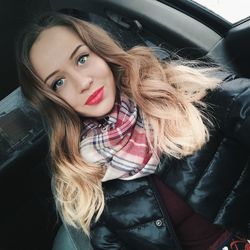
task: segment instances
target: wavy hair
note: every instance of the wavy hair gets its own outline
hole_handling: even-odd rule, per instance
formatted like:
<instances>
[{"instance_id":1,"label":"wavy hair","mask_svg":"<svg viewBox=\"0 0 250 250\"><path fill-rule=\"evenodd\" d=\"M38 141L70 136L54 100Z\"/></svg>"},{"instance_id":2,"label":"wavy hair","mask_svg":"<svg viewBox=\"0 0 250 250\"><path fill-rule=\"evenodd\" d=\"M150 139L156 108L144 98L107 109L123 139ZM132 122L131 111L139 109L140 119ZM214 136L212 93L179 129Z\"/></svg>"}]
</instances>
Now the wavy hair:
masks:
<instances>
[{"instance_id":1,"label":"wavy hair","mask_svg":"<svg viewBox=\"0 0 250 250\"><path fill-rule=\"evenodd\" d=\"M104 198L101 181L104 174L103 169L99 166L85 162L81 157L79 148L81 128L80 118L72 108L42 81L36 73L30 61L30 50L42 31L55 26L64 26L74 31L89 48L108 63L114 75L118 90L133 99L139 107L144 117L146 133L152 149L173 157L180 158L191 154L200 149L210 136L207 127L210 121L203 116L204 103L200 100L205 96L208 89L212 89L217 86L218 80L205 75L211 68L200 68L187 66L179 61L173 62L163 62L157 59L151 49L139 46L126 51L102 29L85 21L69 16L57 13L47 13L31 24L21 35L17 44L17 61L18 73L22 91L24 95L36 109L41 112L48 126L48 131L50 142L50 153L54 179L57 204L66 222L76 227L80 227L89 235L90 225L93 218L98 219L104 208Z\"/></svg>"}]
</instances>

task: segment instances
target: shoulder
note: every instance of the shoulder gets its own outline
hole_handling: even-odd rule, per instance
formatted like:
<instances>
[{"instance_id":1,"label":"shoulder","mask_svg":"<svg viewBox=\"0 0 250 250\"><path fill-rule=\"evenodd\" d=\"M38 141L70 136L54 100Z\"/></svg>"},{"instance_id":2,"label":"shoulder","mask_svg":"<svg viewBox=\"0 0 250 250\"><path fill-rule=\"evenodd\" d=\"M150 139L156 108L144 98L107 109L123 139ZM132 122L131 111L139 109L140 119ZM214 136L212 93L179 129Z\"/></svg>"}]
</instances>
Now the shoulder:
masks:
<instances>
[{"instance_id":1,"label":"shoulder","mask_svg":"<svg viewBox=\"0 0 250 250\"><path fill-rule=\"evenodd\" d=\"M215 117L220 127L225 135L232 137L243 140L243 142L250 144L250 138L246 137L244 141L242 137L250 133L250 79L246 78L240 78L233 75L227 75L216 90L212 91L204 98L209 110L211 110L212 116Z\"/></svg>"},{"instance_id":2,"label":"shoulder","mask_svg":"<svg viewBox=\"0 0 250 250\"><path fill-rule=\"evenodd\" d=\"M225 98L229 99L232 105L239 101L242 102L250 102L249 98L246 99L245 97L249 97L250 93L250 79L237 77L234 75L229 75L227 78L223 79L223 80L220 85L216 91L219 97L225 97L220 101L224 102Z\"/></svg>"},{"instance_id":3,"label":"shoulder","mask_svg":"<svg viewBox=\"0 0 250 250\"><path fill-rule=\"evenodd\" d=\"M250 102L250 100L243 97L249 97L250 93L250 79L246 78L241 78L234 76L236 75L222 74L224 75L219 77L221 77L221 82L218 87L214 90L208 93L206 97L204 98L206 103L214 105L227 106L228 109L238 101L245 102Z\"/></svg>"}]
</instances>

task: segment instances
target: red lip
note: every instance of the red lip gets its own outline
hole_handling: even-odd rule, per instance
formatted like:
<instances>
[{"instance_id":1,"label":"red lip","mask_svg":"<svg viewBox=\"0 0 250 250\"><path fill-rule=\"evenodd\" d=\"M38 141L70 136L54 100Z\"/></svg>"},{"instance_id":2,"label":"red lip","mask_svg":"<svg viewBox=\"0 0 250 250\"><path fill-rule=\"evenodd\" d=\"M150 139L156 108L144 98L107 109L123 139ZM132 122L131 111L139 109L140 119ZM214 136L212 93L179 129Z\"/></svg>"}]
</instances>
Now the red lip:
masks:
<instances>
[{"instance_id":1,"label":"red lip","mask_svg":"<svg viewBox=\"0 0 250 250\"><path fill-rule=\"evenodd\" d=\"M100 87L102 88L97 89L94 93L90 95L85 103L85 105L95 105L101 102L103 98L104 90L104 86Z\"/></svg>"}]
</instances>

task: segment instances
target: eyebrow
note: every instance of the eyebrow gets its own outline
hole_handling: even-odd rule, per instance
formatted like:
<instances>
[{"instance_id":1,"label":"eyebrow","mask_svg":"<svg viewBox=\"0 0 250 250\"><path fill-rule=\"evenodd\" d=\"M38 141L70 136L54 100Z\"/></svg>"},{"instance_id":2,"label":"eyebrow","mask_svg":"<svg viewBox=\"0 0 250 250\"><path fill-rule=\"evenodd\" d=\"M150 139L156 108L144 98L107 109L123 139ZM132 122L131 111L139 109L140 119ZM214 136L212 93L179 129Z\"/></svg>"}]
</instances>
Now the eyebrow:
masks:
<instances>
[{"instance_id":1,"label":"eyebrow","mask_svg":"<svg viewBox=\"0 0 250 250\"><path fill-rule=\"evenodd\" d=\"M77 46L71 54L69 58L71 60L79 49L85 45L81 44ZM57 70L53 72L46 77L44 81L46 83L48 79L52 77L54 75L60 71Z\"/></svg>"}]
</instances>

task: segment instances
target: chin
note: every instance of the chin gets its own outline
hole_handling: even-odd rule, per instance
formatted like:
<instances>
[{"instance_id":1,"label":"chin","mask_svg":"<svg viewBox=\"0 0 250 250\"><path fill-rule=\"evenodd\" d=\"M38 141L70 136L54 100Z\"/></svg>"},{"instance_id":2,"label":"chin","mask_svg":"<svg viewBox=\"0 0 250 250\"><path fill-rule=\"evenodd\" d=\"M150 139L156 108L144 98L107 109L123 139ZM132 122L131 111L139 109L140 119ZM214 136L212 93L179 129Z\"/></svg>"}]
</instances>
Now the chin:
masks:
<instances>
[{"instance_id":1,"label":"chin","mask_svg":"<svg viewBox=\"0 0 250 250\"><path fill-rule=\"evenodd\" d=\"M109 109L104 110L101 112L99 112L94 116L98 118L103 118L104 117L110 113L112 109L112 107Z\"/></svg>"}]
</instances>

